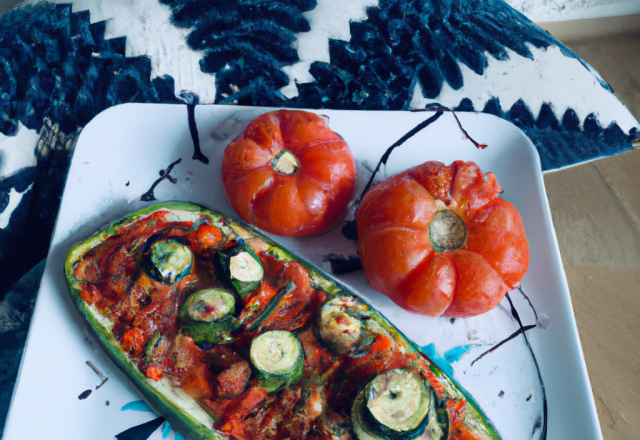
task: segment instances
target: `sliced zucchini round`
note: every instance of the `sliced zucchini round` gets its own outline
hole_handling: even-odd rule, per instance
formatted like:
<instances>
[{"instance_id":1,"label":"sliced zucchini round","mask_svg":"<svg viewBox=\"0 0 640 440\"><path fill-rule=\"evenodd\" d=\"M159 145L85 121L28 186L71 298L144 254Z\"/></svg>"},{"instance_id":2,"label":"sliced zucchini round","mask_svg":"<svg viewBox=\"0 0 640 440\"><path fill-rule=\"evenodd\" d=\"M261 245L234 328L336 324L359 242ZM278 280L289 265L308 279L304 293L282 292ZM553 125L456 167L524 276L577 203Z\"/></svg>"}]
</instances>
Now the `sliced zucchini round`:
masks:
<instances>
[{"instance_id":1,"label":"sliced zucchini round","mask_svg":"<svg viewBox=\"0 0 640 440\"><path fill-rule=\"evenodd\" d=\"M294 333L281 330L273 330L260 335L253 340L250 349L250 359L257 372L262 388L272 392L287 387L298 381L302 374L304 366L304 352L301 342Z\"/></svg>"},{"instance_id":2,"label":"sliced zucchini round","mask_svg":"<svg viewBox=\"0 0 640 440\"><path fill-rule=\"evenodd\" d=\"M431 408L431 394L424 381L414 373L409 370L401 368L382 373L372 380L359 394L352 408L352 420L356 434L360 440L378 439L391 440L409 440L421 437L425 431L429 420L427 416Z\"/></svg>"},{"instance_id":3,"label":"sliced zucchini round","mask_svg":"<svg viewBox=\"0 0 640 440\"><path fill-rule=\"evenodd\" d=\"M435 252L444 252L457 249L463 246L467 237L466 227L464 221L453 211L449 209L444 209L437 212L434 218L431 222L428 229L430 241Z\"/></svg>"},{"instance_id":4,"label":"sliced zucchini round","mask_svg":"<svg viewBox=\"0 0 640 440\"><path fill-rule=\"evenodd\" d=\"M152 246L151 253L151 260L163 280L172 283L176 282L189 273L193 260L193 254L189 248L176 240L170 239L156 241Z\"/></svg>"},{"instance_id":5,"label":"sliced zucchini round","mask_svg":"<svg viewBox=\"0 0 640 440\"><path fill-rule=\"evenodd\" d=\"M233 293L221 288L213 288L198 291L190 295L182 304L179 314L179 319L182 324L181 331L186 334L192 336L195 343L212 343L221 344L233 342L235 338L232 333L239 325L238 319L234 317L236 300Z\"/></svg>"},{"instance_id":6,"label":"sliced zucchini round","mask_svg":"<svg viewBox=\"0 0 640 440\"><path fill-rule=\"evenodd\" d=\"M227 344L233 342L237 339L237 330L240 326L238 319L232 316L226 316L220 320L212 323L195 322L191 321L185 323L180 329L181 332L192 337L195 344L208 348L208 344Z\"/></svg>"},{"instance_id":7,"label":"sliced zucchini round","mask_svg":"<svg viewBox=\"0 0 640 440\"><path fill-rule=\"evenodd\" d=\"M211 288L198 291L190 295L183 304L180 313L183 319L189 319L193 321L209 323L218 321L227 316L232 316L235 312L235 298L233 294L223 289L217 288Z\"/></svg>"},{"instance_id":8,"label":"sliced zucchini round","mask_svg":"<svg viewBox=\"0 0 640 440\"><path fill-rule=\"evenodd\" d=\"M318 316L318 332L322 340L337 354L345 354L353 349L361 338L362 332L362 325L361 321L350 313L349 302L356 302L354 298L335 297L323 305Z\"/></svg>"},{"instance_id":9,"label":"sliced zucchini round","mask_svg":"<svg viewBox=\"0 0 640 440\"><path fill-rule=\"evenodd\" d=\"M260 284L264 276L264 270L260 258L243 243L240 243L228 253L220 252L220 261L227 276L238 293L243 299L256 289Z\"/></svg>"}]
</instances>

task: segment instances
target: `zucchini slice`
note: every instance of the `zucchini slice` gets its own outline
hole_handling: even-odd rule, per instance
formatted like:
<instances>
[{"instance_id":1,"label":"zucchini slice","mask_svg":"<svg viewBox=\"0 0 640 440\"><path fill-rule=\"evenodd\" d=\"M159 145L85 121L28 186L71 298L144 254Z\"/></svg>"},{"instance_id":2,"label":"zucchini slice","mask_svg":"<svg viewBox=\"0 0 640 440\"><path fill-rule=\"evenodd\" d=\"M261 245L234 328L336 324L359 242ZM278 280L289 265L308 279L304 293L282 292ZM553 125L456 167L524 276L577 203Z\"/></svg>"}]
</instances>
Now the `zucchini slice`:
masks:
<instances>
[{"instance_id":1,"label":"zucchini slice","mask_svg":"<svg viewBox=\"0 0 640 440\"><path fill-rule=\"evenodd\" d=\"M352 418L356 434L360 440L378 439L389 440L408 440L422 437L430 421L429 413L434 407L431 393L422 379L413 372L407 369L400 368L388 371L378 375L360 392L354 403L352 411Z\"/></svg>"},{"instance_id":2,"label":"zucchini slice","mask_svg":"<svg viewBox=\"0 0 640 440\"><path fill-rule=\"evenodd\" d=\"M254 252L240 240L240 243L229 252L220 252L220 261L227 276L241 298L245 298L251 293L257 289L264 276L264 269L260 258L256 256Z\"/></svg>"},{"instance_id":3,"label":"zucchini slice","mask_svg":"<svg viewBox=\"0 0 640 440\"><path fill-rule=\"evenodd\" d=\"M180 310L179 319L184 325L181 329L183 333L192 336L195 343L213 343L222 344L229 343L235 340L232 332L238 328L239 324L238 320L233 316L235 312L235 298L233 294L222 288L213 288L198 291L190 295L183 303Z\"/></svg>"},{"instance_id":4,"label":"zucchini slice","mask_svg":"<svg viewBox=\"0 0 640 440\"><path fill-rule=\"evenodd\" d=\"M352 298L342 296L338 296L328 301L322 306L318 315L318 332L321 338L327 345L331 349L338 354L345 354L352 350L358 343L361 340L363 323L353 313L355 302Z\"/></svg>"},{"instance_id":5,"label":"zucchini slice","mask_svg":"<svg viewBox=\"0 0 640 440\"><path fill-rule=\"evenodd\" d=\"M223 289L217 288L211 288L198 291L190 295L183 304L180 313L180 318L186 321L192 321L208 323L217 322L228 316L232 316L235 312L235 299L233 294Z\"/></svg>"},{"instance_id":6,"label":"zucchini slice","mask_svg":"<svg viewBox=\"0 0 640 440\"><path fill-rule=\"evenodd\" d=\"M177 241L172 239L160 240L154 243L151 248L151 259L153 264L164 281L171 283L178 281L188 273L191 267L193 259L193 255L191 251L188 247Z\"/></svg>"},{"instance_id":7,"label":"zucchini slice","mask_svg":"<svg viewBox=\"0 0 640 440\"><path fill-rule=\"evenodd\" d=\"M314 433L295 429L314 429L322 438L343 438L354 432L360 440L448 439L449 432L473 432L476 440L499 440L499 436L470 396L428 359L385 318L341 284L256 231L197 205L177 201L156 204L113 222L96 235L71 248L64 266L73 301L111 359L116 363L151 406L186 437L195 440L239 438L309 438ZM201 224L216 226L222 235L213 246L203 246L195 232ZM410 391L395 399L407 405L396 408L391 393L396 387ZM322 389L315 400L297 400L308 389ZM267 415L272 434L257 432ZM231 266L248 268L232 276ZM304 292L304 307L300 306L300 292ZM246 254L233 263L230 257ZM260 264L260 271L246 256ZM245 296L258 286L249 299ZM135 346L140 350L123 349Z\"/></svg>"},{"instance_id":8,"label":"zucchini slice","mask_svg":"<svg viewBox=\"0 0 640 440\"><path fill-rule=\"evenodd\" d=\"M251 361L258 374L262 387L269 391L274 391L288 387L299 380L302 374L304 366L304 353L301 342L294 333L281 330L274 330L261 334L251 342L250 357Z\"/></svg>"},{"instance_id":9,"label":"zucchini slice","mask_svg":"<svg viewBox=\"0 0 640 440\"><path fill-rule=\"evenodd\" d=\"M365 389L365 402L370 418L374 421L376 428L382 432L390 434L395 431L401 433L409 433L422 426L429 410L430 394L423 381L415 373L403 368L388 371L380 374L369 383Z\"/></svg>"}]
</instances>

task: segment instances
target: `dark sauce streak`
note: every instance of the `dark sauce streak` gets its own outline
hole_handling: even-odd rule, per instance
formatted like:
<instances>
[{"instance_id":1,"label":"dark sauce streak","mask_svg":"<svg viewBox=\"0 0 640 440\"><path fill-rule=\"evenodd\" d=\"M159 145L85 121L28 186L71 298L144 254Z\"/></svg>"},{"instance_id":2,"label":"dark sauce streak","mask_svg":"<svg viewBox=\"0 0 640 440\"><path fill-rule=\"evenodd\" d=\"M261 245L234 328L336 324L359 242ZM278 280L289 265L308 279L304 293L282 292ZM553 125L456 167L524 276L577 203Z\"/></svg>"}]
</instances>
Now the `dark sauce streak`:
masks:
<instances>
[{"instance_id":1,"label":"dark sauce streak","mask_svg":"<svg viewBox=\"0 0 640 440\"><path fill-rule=\"evenodd\" d=\"M540 440L547 440L547 431L548 409L545 387L542 378L539 365L536 357L526 335L524 328L517 311L508 293L507 292L506 297L510 305L512 315L519 325L522 331L522 334L526 344L532 356L536 369L542 391L543 403L543 418L541 426L541 431ZM538 429L539 421L537 421L534 427L532 434Z\"/></svg>"},{"instance_id":2,"label":"dark sauce streak","mask_svg":"<svg viewBox=\"0 0 640 440\"><path fill-rule=\"evenodd\" d=\"M205 164L209 164L209 160L201 151L197 126L195 118L195 104L187 104L188 116L188 123L191 136L194 146L194 153L191 159L199 160Z\"/></svg>"},{"instance_id":3,"label":"dark sauce streak","mask_svg":"<svg viewBox=\"0 0 640 440\"><path fill-rule=\"evenodd\" d=\"M88 365L101 380L101 383L97 386L96 386L95 390L97 390L103 386L108 380L108 377L107 377L90 361L89 361L84 362Z\"/></svg>"},{"instance_id":4,"label":"dark sauce streak","mask_svg":"<svg viewBox=\"0 0 640 440\"><path fill-rule=\"evenodd\" d=\"M472 142L478 149L483 149L487 148L487 144L480 144L473 139L462 126L456 114L452 110L452 113L459 127L459 128L468 140Z\"/></svg>"},{"instance_id":5,"label":"dark sauce streak","mask_svg":"<svg viewBox=\"0 0 640 440\"><path fill-rule=\"evenodd\" d=\"M434 105L429 105L424 109L419 109L409 110L412 112L438 111L444 111L452 113L456 121L459 128L463 134L468 140L474 144L477 149L483 149L487 148L488 144L481 144L475 141L462 126L455 112L455 111L443 106L436 104Z\"/></svg>"},{"instance_id":6,"label":"dark sauce streak","mask_svg":"<svg viewBox=\"0 0 640 440\"><path fill-rule=\"evenodd\" d=\"M105 377L102 381L95 389L97 390L103 386L108 380L108 377Z\"/></svg>"},{"instance_id":7,"label":"dark sauce streak","mask_svg":"<svg viewBox=\"0 0 640 440\"><path fill-rule=\"evenodd\" d=\"M470 365L473 366L475 362L481 359L486 355L494 351L501 346L507 342L513 339L519 335L529 330L533 329L537 327L536 325L527 325L529 326L522 327L508 337L492 347L492 348L486 351L479 356L473 361L472 361Z\"/></svg>"},{"instance_id":8,"label":"dark sauce streak","mask_svg":"<svg viewBox=\"0 0 640 440\"><path fill-rule=\"evenodd\" d=\"M403 136L391 146L387 149L381 158L376 167L362 193L357 201L356 210L365 194L369 190L373 183L373 181L382 164L386 164L393 150L401 145L423 129L430 125L443 115L443 110L438 110L435 115L432 116L419 124Z\"/></svg>"},{"instance_id":9,"label":"dark sauce streak","mask_svg":"<svg viewBox=\"0 0 640 440\"><path fill-rule=\"evenodd\" d=\"M538 315L536 310L528 296L525 294L521 287L518 287L518 289L525 299L526 299L530 306L534 314L536 322L539 323Z\"/></svg>"},{"instance_id":10,"label":"dark sauce streak","mask_svg":"<svg viewBox=\"0 0 640 440\"><path fill-rule=\"evenodd\" d=\"M147 422L140 425L135 426L124 431L120 433L115 436L116 440L147 440L149 437L165 420L162 416Z\"/></svg>"},{"instance_id":11,"label":"dark sauce streak","mask_svg":"<svg viewBox=\"0 0 640 440\"><path fill-rule=\"evenodd\" d=\"M156 180L152 185L148 191L141 196L140 200L142 201L149 202L157 200L155 197L154 192L155 189L159 183L166 179L175 184L178 181L169 175L174 166L180 163L182 159L181 158L170 164L166 170L161 170L159 173L161 177Z\"/></svg>"},{"instance_id":12,"label":"dark sauce streak","mask_svg":"<svg viewBox=\"0 0 640 440\"><path fill-rule=\"evenodd\" d=\"M350 240L357 241L358 237L356 221L355 220L351 220L346 222L342 228L341 231L344 237Z\"/></svg>"},{"instance_id":13,"label":"dark sauce streak","mask_svg":"<svg viewBox=\"0 0 640 440\"><path fill-rule=\"evenodd\" d=\"M358 271L363 270L363 268L360 257L354 255L350 255L346 257L342 255L332 254L324 256L323 261L326 261L330 263L333 274L337 275L341 275Z\"/></svg>"},{"instance_id":14,"label":"dark sauce streak","mask_svg":"<svg viewBox=\"0 0 640 440\"><path fill-rule=\"evenodd\" d=\"M84 400L89 397L89 396L92 392L92 390L91 389L87 389L78 396L79 401L80 400Z\"/></svg>"}]
</instances>

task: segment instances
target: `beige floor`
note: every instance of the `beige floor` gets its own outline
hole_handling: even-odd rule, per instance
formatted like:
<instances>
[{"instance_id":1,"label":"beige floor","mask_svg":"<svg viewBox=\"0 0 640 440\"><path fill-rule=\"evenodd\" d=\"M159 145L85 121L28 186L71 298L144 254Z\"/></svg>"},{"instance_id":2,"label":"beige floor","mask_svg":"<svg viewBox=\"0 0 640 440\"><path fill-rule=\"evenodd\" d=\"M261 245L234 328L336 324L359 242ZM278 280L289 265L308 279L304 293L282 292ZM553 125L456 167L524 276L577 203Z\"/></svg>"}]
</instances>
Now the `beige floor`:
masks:
<instances>
[{"instance_id":1,"label":"beige floor","mask_svg":"<svg viewBox=\"0 0 640 440\"><path fill-rule=\"evenodd\" d=\"M545 175L545 184L571 294L574 309L604 438L608 440L640 439L640 148L629 152ZM564 42L597 70L612 87L620 99L636 117L640 120L640 33L640 17L636 16L636 29L626 29L623 35L605 36L595 40L565 36Z\"/></svg>"}]
</instances>

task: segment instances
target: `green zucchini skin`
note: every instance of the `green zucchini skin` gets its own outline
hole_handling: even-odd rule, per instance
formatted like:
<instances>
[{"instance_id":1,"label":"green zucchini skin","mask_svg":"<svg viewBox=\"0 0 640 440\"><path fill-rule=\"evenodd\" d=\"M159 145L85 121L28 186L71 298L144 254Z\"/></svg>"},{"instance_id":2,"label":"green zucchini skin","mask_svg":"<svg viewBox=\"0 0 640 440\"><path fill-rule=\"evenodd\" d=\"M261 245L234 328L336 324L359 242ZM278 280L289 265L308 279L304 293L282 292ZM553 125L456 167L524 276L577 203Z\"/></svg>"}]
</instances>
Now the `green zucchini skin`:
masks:
<instances>
[{"instance_id":1,"label":"green zucchini skin","mask_svg":"<svg viewBox=\"0 0 640 440\"><path fill-rule=\"evenodd\" d=\"M114 221L93 237L72 247L65 262L65 274L71 296L89 329L102 344L110 359L117 365L155 411L164 416L169 423L188 438L195 440L225 439L229 437L215 430L212 425L203 423L200 417L182 408L182 401L177 402L167 390L157 388L152 380L148 379L131 362L110 330L114 323L101 316L95 307L86 303L80 295L80 282L74 278L74 264L80 260L85 253L114 234L124 225L136 221L157 211L169 210L196 215L203 214L209 216L214 223L219 222L245 240L253 238L260 240L268 246L268 253L282 261L296 261L307 270L315 289L321 290L331 296L340 295L356 295L345 286L305 260L283 249L270 239L251 227L231 220L226 217L195 204L174 201L156 204ZM465 391L430 362L429 368L448 384L463 398L467 401L489 439L500 439L499 435L471 397ZM408 349L415 353L420 353L419 348L405 337L390 323L383 318L379 318L382 326L396 339L402 341Z\"/></svg>"},{"instance_id":2,"label":"green zucchini skin","mask_svg":"<svg viewBox=\"0 0 640 440\"><path fill-rule=\"evenodd\" d=\"M291 332L279 330L275 330L264 333L252 340L251 349L251 359L260 381L263 388L271 392L286 388L297 382L302 375L304 367L304 352L301 344L297 336ZM268 347L259 347L264 344L267 339L277 340L280 343L289 343L294 351L293 365L285 371L277 373L269 370L261 365L257 358L259 349Z\"/></svg>"}]
</instances>

